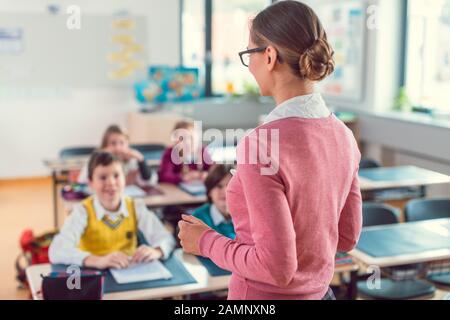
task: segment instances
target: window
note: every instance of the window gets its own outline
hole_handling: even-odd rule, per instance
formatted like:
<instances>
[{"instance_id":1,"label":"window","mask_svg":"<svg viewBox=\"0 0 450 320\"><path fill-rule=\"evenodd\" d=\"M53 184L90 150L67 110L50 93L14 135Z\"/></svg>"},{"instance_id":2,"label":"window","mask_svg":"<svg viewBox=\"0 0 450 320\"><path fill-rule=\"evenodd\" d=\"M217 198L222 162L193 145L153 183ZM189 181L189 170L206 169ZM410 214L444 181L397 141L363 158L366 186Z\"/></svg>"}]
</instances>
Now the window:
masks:
<instances>
[{"instance_id":1,"label":"window","mask_svg":"<svg viewBox=\"0 0 450 320\"><path fill-rule=\"evenodd\" d=\"M450 8L450 0L409 0L408 7L408 26L409 32L407 44L406 86L407 92L413 104L417 106L444 111L450 111Z\"/></svg>"},{"instance_id":2,"label":"window","mask_svg":"<svg viewBox=\"0 0 450 320\"><path fill-rule=\"evenodd\" d=\"M209 96L235 93L240 94L244 93L246 87L256 86L255 81L247 69L243 67L238 56L238 52L246 49L248 41L250 19L273 2L270 0L182 0L182 64L189 67L196 67L200 69L205 88L205 94Z\"/></svg>"}]
</instances>

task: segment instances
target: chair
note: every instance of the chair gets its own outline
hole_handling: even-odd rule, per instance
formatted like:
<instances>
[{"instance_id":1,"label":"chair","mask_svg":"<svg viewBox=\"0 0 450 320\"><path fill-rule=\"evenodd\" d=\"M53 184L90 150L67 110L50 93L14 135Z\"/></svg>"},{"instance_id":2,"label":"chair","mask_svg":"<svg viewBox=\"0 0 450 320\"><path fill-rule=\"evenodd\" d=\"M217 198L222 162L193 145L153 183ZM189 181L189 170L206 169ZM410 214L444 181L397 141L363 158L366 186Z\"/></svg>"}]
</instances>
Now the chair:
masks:
<instances>
[{"instance_id":1,"label":"chair","mask_svg":"<svg viewBox=\"0 0 450 320\"><path fill-rule=\"evenodd\" d=\"M446 218L450 218L450 199L419 199L408 202L405 208L405 218L407 222L411 222L429 220ZM428 276L427 279L432 282L440 286L450 287L450 274L447 270L447 272L433 274Z\"/></svg>"},{"instance_id":2,"label":"chair","mask_svg":"<svg viewBox=\"0 0 450 320\"><path fill-rule=\"evenodd\" d=\"M94 147L73 147L69 148L65 148L61 150L59 155L61 159L65 159L73 157L82 156L87 156L93 153L96 148Z\"/></svg>"},{"instance_id":3,"label":"chair","mask_svg":"<svg viewBox=\"0 0 450 320\"><path fill-rule=\"evenodd\" d=\"M380 279L380 287L371 287L366 279L371 277L364 276L362 281L358 281L357 285L358 293L362 296L371 299L382 299L386 300L393 299L413 299L421 297L426 297L434 294L435 290L434 286L424 281L415 279L394 280L387 278ZM399 222L399 215L398 210L388 205L376 203L363 203L363 226L366 227L372 226L394 224ZM409 270L413 271L413 274L419 273L422 265L418 264L417 265L403 266L388 269L392 274L401 273L405 273Z\"/></svg>"},{"instance_id":4,"label":"chair","mask_svg":"<svg viewBox=\"0 0 450 320\"><path fill-rule=\"evenodd\" d=\"M364 169L377 168L382 166L376 161L376 160L368 158L362 158L360 162L360 169Z\"/></svg>"},{"instance_id":5,"label":"chair","mask_svg":"<svg viewBox=\"0 0 450 320\"><path fill-rule=\"evenodd\" d=\"M435 219L450 218L450 199L419 199L408 202L405 208L405 218L407 222L421 221Z\"/></svg>"},{"instance_id":6,"label":"chair","mask_svg":"<svg viewBox=\"0 0 450 320\"><path fill-rule=\"evenodd\" d=\"M394 224L399 222L399 215L398 210L391 206L383 204L375 203L366 203L366 201L363 205L363 227L382 225Z\"/></svg>"},{"instance_id":7,"label":"chair","mask_svg":"<svg viewBox=\"0 0 450 320\"><path fill-rule=\"evenodd\" d=\"M166 147L167 146L165 146L161 144L137 144L129 146L134 149L135 149L140 152L144 155L145 160L156 160L160 159Z\"/></svg>"}]
</instances>

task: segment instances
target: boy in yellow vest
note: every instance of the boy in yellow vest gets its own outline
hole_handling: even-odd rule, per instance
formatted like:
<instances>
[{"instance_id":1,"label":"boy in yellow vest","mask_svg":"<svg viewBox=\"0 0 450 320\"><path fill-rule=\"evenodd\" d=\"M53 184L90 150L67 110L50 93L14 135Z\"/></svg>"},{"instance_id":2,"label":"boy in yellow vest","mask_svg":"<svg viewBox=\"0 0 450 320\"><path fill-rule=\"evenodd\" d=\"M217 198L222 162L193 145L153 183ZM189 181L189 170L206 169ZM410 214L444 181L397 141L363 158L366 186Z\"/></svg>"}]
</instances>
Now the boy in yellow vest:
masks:
<instances>
[{"instance_id":1,"label":"boy in yellow vest","mask_svg":"<svg viewBox=\"0 0 450 320\"><path fill-rule=\"evenodd\" d=\"M126 268L132 263L139 263L168 258L175 245L172 235L166 230L161 222L143 203L124 196L125 176L120 160L108 152L99 151L94 153L89 161L88 168L89 185L94 194L79 205L75 206L71 214L66 220L60 232L53 241L49 250L49 257L52 264L59 264L76 265L101 269L113 268L118 269ZM150 246L143 245L138 247L137 234L140 230Z\"/></svg>"}]
</instances>

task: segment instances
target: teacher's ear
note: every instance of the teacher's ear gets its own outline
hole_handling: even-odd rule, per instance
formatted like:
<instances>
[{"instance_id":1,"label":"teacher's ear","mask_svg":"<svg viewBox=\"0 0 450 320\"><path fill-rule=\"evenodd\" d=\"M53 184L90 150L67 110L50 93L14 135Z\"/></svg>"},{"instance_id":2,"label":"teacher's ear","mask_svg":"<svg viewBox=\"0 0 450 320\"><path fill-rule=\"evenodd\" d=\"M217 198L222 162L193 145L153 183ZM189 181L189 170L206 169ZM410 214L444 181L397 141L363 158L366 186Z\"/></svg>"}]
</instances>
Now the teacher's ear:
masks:
<instances>
[{"instance_id":1,"label":"teacher's ear","mask_svg":"<svg viewBox=\"0 0 450 320\"><path fill-rule=\"evenodd\" d=\"M266 53L265 51L266 57L266 66L268 71L273 71L274 68L277 61L278 55L278 53L274 46L269 45L266 49Z\"/></svg>"}]
</instances>

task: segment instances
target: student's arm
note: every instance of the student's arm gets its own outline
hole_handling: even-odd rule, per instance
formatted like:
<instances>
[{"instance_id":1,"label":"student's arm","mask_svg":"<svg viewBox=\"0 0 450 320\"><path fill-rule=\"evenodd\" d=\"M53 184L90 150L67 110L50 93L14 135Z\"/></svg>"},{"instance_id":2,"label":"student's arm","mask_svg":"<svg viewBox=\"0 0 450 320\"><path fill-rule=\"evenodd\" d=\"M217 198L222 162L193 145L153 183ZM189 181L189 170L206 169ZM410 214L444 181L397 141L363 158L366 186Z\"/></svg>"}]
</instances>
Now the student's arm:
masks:
<instances>
[{"instance_id":1,"label":"student's arm","mask_svg":"<svg viewBox=\"0 0 450 320\"><path fill-rule=\"evenodd\" d=\"M83 206L81 204L74 207L72 212L66 219L60 232L53 240L49 249L49 259L52 264L61 264L82 266L84 260L91 254L89 253L78 249L78 245L87 225L87 215Z\"/></svg>"},{"instance_id":2,"label":"student's arm","mask_svg":"<svg viewBox=\"0 0 450 320\"><path fill-rule=\"evenodd\" d=\"M339 225L339 238L337 250L343 252L349 252L355 247L359 239L362 227L362 199L359 184L358 169L354 175L350 191L347 197L346 202L340 216Z\"/></svg>"},{"instance_id":3,"label":"student's arm","mask_svg":"<svg viewBox=\"0 0 450 320\"><path fill-rule=\"evenodd\" d=\"M278 175L264 176L260 174L260 166L256 165L239 165L235 178L240 179L246 200L247 207L250 218L251 229L254 245L243 244L223 236L212 230L205 232L200 241L201 254L210 258L219 266L245 278L281 287L287 287L293 278L298 266L297 257L295 232L289 207L284 191L284 186Z\"/></svg>"},{"instance_id":4,"label":"student's arm","mask_svg":"<svg viewBox=\"0 0 450 320\"><path fill-rule=\"evenodd\" d=\"M182 182L182 173L177 171L177 167L171 160L171 148L170 148L165 151L163 155L158 173L160 182L172 183L173 184L178 184Z\"/></svg>"},{"instance_id":5,"label":"student's arm","mask_svg":"<svg viewBox=\"0 0 450 320\"><path fill-rule=\"evenodd\" d=\"M143 180L149 180L151 177L151 171L150 169L147 165L145 161L145 160L138 162L138 165L140 176Z\"/></svg>"},{"instance_id":6,"label":"student's arm","mask_svg":"<svg viewBox=\"0 0 450 320\"><path fill-rule=\"evenodd\" d=\"M146 206L144 202L140 201L135 201L136 212L138 221L138 228L143 234L149 245L155 248L160 248L163 253L163 259L167 259L170 255L173 250L175 245L175 241L173 237L154 213L149 210Z\"/></svg>"}]
</instances>

